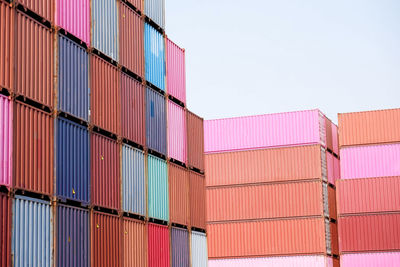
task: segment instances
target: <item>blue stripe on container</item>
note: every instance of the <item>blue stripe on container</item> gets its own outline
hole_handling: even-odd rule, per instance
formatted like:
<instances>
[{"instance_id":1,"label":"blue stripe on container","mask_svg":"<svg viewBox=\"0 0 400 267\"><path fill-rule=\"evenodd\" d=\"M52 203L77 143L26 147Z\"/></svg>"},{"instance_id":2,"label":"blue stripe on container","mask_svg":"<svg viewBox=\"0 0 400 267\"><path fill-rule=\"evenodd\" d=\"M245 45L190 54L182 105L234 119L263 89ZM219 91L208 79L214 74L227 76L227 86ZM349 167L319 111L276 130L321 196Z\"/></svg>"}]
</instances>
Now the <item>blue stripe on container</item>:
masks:
<instances>
[{"instance_id":1,"label":"blue stripe on container","mask_svg":"<svg viewBox=\"0 0 400 267\"><path fill-rule=\"evenodd\" d=\"M163 35L150 25L147 23L145 23L145 79L160 89L165 91L165 73L166 75L165 66L165 44L164 40Z\"/></svg>"},{"instance_id":2,"label":"blue stripe on container","mask_svg":"<svg viewBox=\"0 0 400 267\"><path fill-rule=\"evenodd\" d=\"M159 93L150 88L146 88L146 141L148 148L157 151L162 154L166 155L167 148L166 117L166 110L165 97Z\"/></svg>"}]
</instances>

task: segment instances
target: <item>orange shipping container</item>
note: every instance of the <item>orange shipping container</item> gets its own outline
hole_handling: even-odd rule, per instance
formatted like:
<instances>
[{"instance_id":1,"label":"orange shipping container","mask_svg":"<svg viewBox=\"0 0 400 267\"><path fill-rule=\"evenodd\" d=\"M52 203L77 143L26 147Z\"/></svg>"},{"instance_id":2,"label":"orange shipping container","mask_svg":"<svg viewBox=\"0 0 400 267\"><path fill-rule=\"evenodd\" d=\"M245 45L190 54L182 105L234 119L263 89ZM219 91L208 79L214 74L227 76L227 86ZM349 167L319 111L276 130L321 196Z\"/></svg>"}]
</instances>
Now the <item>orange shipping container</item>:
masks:
<instances>
[{"instance_id":1,"label":"orange shipping container","mask_svg":"<svg viewBox=\"0 0 400 267\"><path fill-rule=\"evenodd\" d=\"M54 22L55 4L56 0L16 0L16 1L35 13L40 16L51 22Z\"/></svg>"},{"instance_id":2,"label":"orange shipping container","mask_svg":"<svg viewBox=\"0 0 400 267\"><path fill-rule=\"evenodd\" d=\"M189 175L186 169L174 164L170 163L168 167L169 190L170 222L188 226L189 222L190 213L189 208Z\"/></svg>"},{"instance_id":3,"label":"orange shipping container","mask_svg":"<svg viewBox=\"0 0 400 267\"><path fill-rule=\"evenodd\" d=\"M147 245L146 236L147 238L146 226L144 222L131 219L127 218L123 218L123 242L124 246L123 265L125 267L147 267L147 260L146 251Z\"/></svg>"},{"instance_id":4,"label":"orange shipping container","mask_svg":"<svg viewBox=\"0 0 400 267\"><path fill-rule=\"evenodd\" d=\"M190 199L190 222L191 226L202 229L206 229L206 201L205 182L205 176L191 171L189 171Z\"/></svg>"},{"instance_id":5,"label":"orange shipping container","mask_svg":"<svg viewBox=\"0 0 400 267\"><path fill-rule=\"evenodd\" d=\"M191 112L187 110L187 124L188 158L188 163L190 167L196 168L202 171L204 170L204 134L203 119Z\"/></svg>"},{"instance_id":6,"label":"orange shipping container","mask_svg":"<svg viewBox=\"0 0 400 267\"><path fill-rule=\"evenodd\" d=\"M14 71L13 73L14 59L13 60L14 52L14 11L10 5L4 1L0 1L0 57L0 87L6 88L13 91L13 79Z\"/></svg>"}]
</instances>

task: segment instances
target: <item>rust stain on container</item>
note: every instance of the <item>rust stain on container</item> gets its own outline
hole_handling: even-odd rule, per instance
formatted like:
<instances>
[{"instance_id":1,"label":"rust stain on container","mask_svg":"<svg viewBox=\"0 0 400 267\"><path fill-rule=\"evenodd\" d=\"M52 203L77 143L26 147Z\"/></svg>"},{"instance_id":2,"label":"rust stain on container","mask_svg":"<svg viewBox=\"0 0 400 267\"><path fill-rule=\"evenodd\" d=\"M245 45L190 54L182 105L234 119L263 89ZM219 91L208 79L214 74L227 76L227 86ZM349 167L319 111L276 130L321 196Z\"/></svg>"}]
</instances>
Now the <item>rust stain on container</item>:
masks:
<instances>
[{"instance_id":1,"label":"rust stain on container","mask_svg":"<svg viewBox=\"0 0 400 267\"><path fill-rule=\"evenodd\" d=\"M40 110L15 101L14 108L14 128L16 134L14 138L14 157L15 175L14 186L16 188L48 195L53 195L53 178L54 140L54 120L52 116Z\"/></svg>"},{"instance_id":2,"label":"rust stain on container","mask_svg":"<svg viewBox=\"0 0 400 267\"><path fill-rule=\"evenodd\" d=\"M194 167L200 170L204 170L204 134L203 119L191 112L187 110L187 136L188 162L189 166Z\"/></svg>"},{"instance_id":3,"label":"rust stain on container","mask_svg":"<svg viewBox=\"0 0 400 267\"><path fill-rule=\"evenodd\" d=\"M0 257L0 266L6 267L11 266L11 209L11 201L8 195L4 193L0 193Z\"/></svg>"},{"instance_id":4,"label":"rust stain on container","mask_svg":"<svg viewBox=\"0 0 400 267\"><path fill-rule=\"evenodd\" d=\"M189 209L189 175L187 169L171 163L168 167L169 188L169 192L170 202L169 201L170 209L170 221L173 223L177 223L183 225L188 225L189 223L190 212Z\"/></svg>"},{"instance_id":5,"label":"rust stain on container","mask_svg":"<svg viewBox=\"0 0 400 267\"><path fill-rule=\"evenodd\" d=\"M123 261L123 267L147 267L147 260L146 249L147 245L146 238L147 234L146 230L146 226L144 222L127 218L123 218L123 246L124 250Z\"/></svg>"},{"instance_id":6,"label":"rust stain on container","mask_svg":"<svg viewBox=\"0 0 400 267\"><path fill-rule=\"evenodd\" d=\"M202 229L206 229L206 204L205 181L205 176L191 171L189 171L189 182L190 190L189 188L190 196L190 223L192 227L196 227Z\"/></svg>"},{"instance_id":7,"label":"rust stain on container","mask_svg":"<svg viewBox=\"0 0 400 267\"><path fill-rule=\"evenodd\" d=\"M54 22L55 6L55 0L16 0L16 2L22 4L22 5L35 13L40 16L51 22Z\"/></svg>"},{"instance_id":8,"label":"rust stain on container","mask_svg":"<svg viewBox=\"0 0 400 267\"><path fill-rule=\"evenodd\" d=\"M14 68L14 16L15 12L9 4L3 1L0 1L0 58L0 86L8 89L12 91L13 90Z\"/></svg>"}]
</instances>

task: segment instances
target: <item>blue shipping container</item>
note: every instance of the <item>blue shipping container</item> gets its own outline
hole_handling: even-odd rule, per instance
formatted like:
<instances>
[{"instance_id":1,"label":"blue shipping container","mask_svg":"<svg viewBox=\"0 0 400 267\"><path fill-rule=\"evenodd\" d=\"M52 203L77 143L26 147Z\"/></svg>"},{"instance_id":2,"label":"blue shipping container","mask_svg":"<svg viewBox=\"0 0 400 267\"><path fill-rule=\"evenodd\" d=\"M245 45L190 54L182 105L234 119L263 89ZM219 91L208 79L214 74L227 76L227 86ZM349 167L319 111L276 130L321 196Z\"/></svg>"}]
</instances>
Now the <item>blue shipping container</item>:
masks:
<instances>
[{"instance_id":1,"label":"blue shipping container","mask_svg":"<svg viewBox=\"0 0 400 267\"><path fill-rule=\"evenodd\" d=\"M85 127L60 117L57 119L56 130L56 172L57 196L61 198L73 200L86 203L90 203L90 144L89 133L86 127Z\"/></svg>"},{"instance_id":2,"label":"blue shipping container","mask_svg":"<svg viewBox=\"0 0 400 267\"><path fill-rule=\"evenodd\" d=\"M144 1L145 9L145 15L155 22L157 25L164 29L165 27L165 0L146 0Z\"/></svg>"},{"instance_id":3,"label":"blue shipping container","mask_svg":"<svg viewBox=\"0 0 400 267\"><path fill-rule=\"evenodd\" d=\"M164 39L162 34L157 31L157 30L147 23L145 23L145 79L160 89L165 91L165 73L166 75L165 66L165 44Z\"/></svg>"},{"instance_id":4,"label":"blue shipping container","mask_svg":"<svg viewBox=\"0 0 400 267\"><path fill-rule=\"evenodd\" d=\"M146 191L145 168L145 156L143 151L137 149L130 146L124 144L122 147L122 184L123 211L136 214L146 216Z\"/></svg>"},{"instance_id":5,"label":"blue shipping container","mask_svg":"<svg viewBox=\"0 0 400 267\"><path fill-rule=\"evenodd\" d=\"M159 219L165 221L169 221L169 195L168 178L167 165L166 161L152 155L148 155L148 216L152 218Z\"/></svg>"},{"instance_id":6,"label":"blue shipping container","mask_svg":"<svg viewBox=\"0 0 400 267\"><path fill-rule=\"evenodd\" d=\"M149 148L158 152L166 156L167 145L166 120L166 110L165 97L159 93L155 91L148 87L146 90L146 143Z\"/></svg>"},{"instance_id":7,"label":"blue shipping container","mask_svg":"<svg viewBox=\"0 0 400 267\"><path fill-rule=\"evenodd\" d=\"M49 267L53 266L53 260L52 256L53 246L53 234L52 223L53 221L50 202L21 196L16 196L13 203L12 245L12 256L15 267L36 266L45 267Z\"/></svg>"},{"instance_id":8,"label":"blue shipping container","mask_svg":"<svg viewBox=\"0 0 400 267\"><path fill-rule=\"evenodd\" d=\"M71 266L82 267L89 267L89 250L90 252L89 243L89 212L83 209L71 207L63 205L59 205L57 208L57 259L58 267L67 267Z\"/></svg>"},{"instance_id":9,"label":"blue shipping container","mask_svg":"<svg viewBox=\"0 0 400 267\"><path fill-rule=\"evenodd\" d=\"M89 119L89 80L88 76L89 68L89 58L88 54L84 48L76 44L67 38L60 34L58 36L59 58L58 56L59 61L58 78L58 108L59 110L70 114L78 118L88 121Z\"/></svg>"},{"instance_id":10,"label":"blue shipping container","mask_svg":"<svg viewBox=\"0 0 400 267\"><path fill-rule=\"evenodd\" d=\"M172 255L172 267L189 267L190 265L189 241L189 234L187 230L185 229L175 228L171 228L171 233Z\"/></svg>"}]
</instances>

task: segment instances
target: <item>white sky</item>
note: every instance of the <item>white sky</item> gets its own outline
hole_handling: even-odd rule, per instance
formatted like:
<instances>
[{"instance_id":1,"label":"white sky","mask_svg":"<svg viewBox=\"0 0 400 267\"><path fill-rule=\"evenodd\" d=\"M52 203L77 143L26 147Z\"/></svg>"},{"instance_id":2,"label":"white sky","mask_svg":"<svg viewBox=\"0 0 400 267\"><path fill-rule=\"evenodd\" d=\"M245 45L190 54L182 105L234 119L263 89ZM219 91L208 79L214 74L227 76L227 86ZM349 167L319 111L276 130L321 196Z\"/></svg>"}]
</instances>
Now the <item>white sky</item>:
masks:
<instances>
[{"instance_id":1,"label":"white sky","mask_svg":"<svg viewBox=\"0 0 400 267\"><path fill-rule=\"evenodd\" d=\"M166 32L171 39L186 49L187 99L189 109L207 119L270 113L319 108L333 120L337 122L337 113L375 109L400 107L400 0L337 0L333 1L305 0L166 0Z\"/></svg>"}]
</instances>

